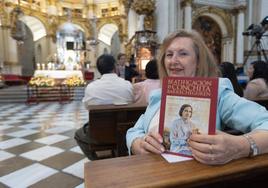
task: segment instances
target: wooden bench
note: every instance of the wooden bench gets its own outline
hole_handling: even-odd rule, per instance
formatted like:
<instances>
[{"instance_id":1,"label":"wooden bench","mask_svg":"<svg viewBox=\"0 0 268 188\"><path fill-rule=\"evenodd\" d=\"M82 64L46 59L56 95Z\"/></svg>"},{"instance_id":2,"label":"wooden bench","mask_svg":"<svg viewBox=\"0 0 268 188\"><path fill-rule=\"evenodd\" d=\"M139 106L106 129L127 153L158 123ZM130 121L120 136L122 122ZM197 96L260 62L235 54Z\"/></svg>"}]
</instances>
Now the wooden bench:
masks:
<instances>
[{"instance_id":1,"label":"wooden bench","mask_svg":"<svg viewBox=\"0 0 268 188\"><path fill-rule=\"evenodd\" d=\"M126 105L119 105L121 106L113 105L95 105L89 106L89 127L88 125L90 139L93 143L89 146L93 156L97 158L96 151L107 150L112 150L113 157L120 156L124 156L128 154L127 152L126 141L125 136L127 131L130 127L134 126L140 115L144 113L146 108L146 104L130 104Z\"/></svg>"},{"instance_id":2,"label":"wooden bench","mask_svg":"<svg viewBox=\"0 0 268 188\"><path fill-rule=\"evenodd\" d=\"M257 156L253 158L246 158L235 160L224 165L205 165L195 160L186 161L174 163L168 163L161 155L145 154L143 155L135 155L124 157L120 157L111 159L92 161L85 163L84 172L85 188L120 187L133 187L138 188L153 187L158 188L162 187L197 188L256 188L267 187L268 169L268 154Z\"/></svg>"}]
</instances>

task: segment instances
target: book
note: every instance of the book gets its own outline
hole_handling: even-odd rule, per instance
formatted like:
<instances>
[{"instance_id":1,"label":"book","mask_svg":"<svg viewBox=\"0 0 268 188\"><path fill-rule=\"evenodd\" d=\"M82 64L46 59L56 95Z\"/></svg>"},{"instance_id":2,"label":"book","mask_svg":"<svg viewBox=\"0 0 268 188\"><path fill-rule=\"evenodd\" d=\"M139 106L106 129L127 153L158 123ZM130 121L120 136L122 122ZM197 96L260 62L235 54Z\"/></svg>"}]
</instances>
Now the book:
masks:
<instances>
[{"instance_id":1,"label":"book","mask_svg":"<svg viewBox=\"0 0 268 188\"><path fill-rule=\"evenodd\" d=\"M162 93L159 123L159 132L163 137L163 144L165 147L167 153L188 157L192 157L191 151L189 149L187 140L191 134L215 134L216 124L216 116L218 92L218 78L182 77L164 77L162 85Z\"/></svg>"}]
</instances>

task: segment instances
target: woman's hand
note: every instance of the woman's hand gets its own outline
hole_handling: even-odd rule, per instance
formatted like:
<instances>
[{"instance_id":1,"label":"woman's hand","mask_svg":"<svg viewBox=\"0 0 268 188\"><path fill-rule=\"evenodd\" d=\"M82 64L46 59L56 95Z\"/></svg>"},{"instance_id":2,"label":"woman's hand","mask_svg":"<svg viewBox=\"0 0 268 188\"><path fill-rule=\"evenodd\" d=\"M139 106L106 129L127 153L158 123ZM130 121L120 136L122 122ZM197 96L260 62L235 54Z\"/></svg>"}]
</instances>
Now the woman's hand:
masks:
<instances>
[{"instance_id":1,"label":"woman's hand","mask_svg":"<svg viewBox=\"0 0 268 188\"><path fill-rule=\"evenodd\" d=\"M216 135L194 134L191 135L188 141L193 157L201 163L213 165L224 164L234 159L235 159L247 156L249 151L249 146L246 139L241 136L236 136L232 135L219 131L218 130Z\"/></svg>"},{"instance_id":2,"label":"woman's hand","mask_svg":"<svg viewBox=\"0 0 268 188\"><path fill-rule=\"evenodd\" d=\"M138 154L153 153L159 154L165 151L163 144L162 146L163 140L163 139L161 135L157 132L150 132L147 134L142 138L138 138L133 141L131 148L132 153L134 154Z\"/></svg>"}]
</instances>

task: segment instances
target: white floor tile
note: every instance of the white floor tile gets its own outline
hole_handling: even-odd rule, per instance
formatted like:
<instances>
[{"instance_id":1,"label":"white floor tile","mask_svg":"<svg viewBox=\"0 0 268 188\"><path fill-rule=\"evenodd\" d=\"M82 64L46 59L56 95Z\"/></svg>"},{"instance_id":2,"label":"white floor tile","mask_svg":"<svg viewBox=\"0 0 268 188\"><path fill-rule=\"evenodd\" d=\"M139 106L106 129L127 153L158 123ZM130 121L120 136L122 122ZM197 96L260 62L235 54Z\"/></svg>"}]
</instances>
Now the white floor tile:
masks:
<instances>
[{"instance_id":1,"label":"white floor tile","mask_svg":"<svg viewBox=\"0 0 268 188\"><path fill-rule=\"evenodd\" d=\"M0 178L0 182L10 187L19 188L24 188L29 186L35 183L52 175L58 172L57 170L56 170L40 164L38 163L36 163L22 169L16 171L7 175L3 176Z\"/></svg>"},{"instance_id":2,"label":"white floor tile","mask_svg":"<svg viewBox=\"0 0 268 188\"><path fill-rule=\"evenodd\" d=\"M71 127L66 127L60 126L62 127L54 127L46 130L45 132L48 133L53 133L54 134L61 133L74 129Z\"/></svg>"},{"instance_id":3,"label":"white floor tile","mask_svg":"<svg viewBox=\"0 0 268 188\"><path fill-rule=\"evenodd\" d=\"M62 170L62 171L73 175L83 179L84 177L84 163L90 161L86 158L82 160Z\"/></svg>"},{"instance_id":4,"label":"white floor tile","mask_svg":"<svg viewBox=\"0 0 268 188\"><path fill-rule=\"evenodd\" d=\"M0 161L1 161L14 157L15 155L11 153L4 151L0 151Z\"/></svg>"},{"instance_id":5,"label":"white floor tile","mask_svg":"<svg viewBox=\"0 0 268 188\"><path fill-rule=\"evenodd\" d=\"M84 154L83 153L79 146L78 146L71 148L70 151L75 152L80 154Z\"/></svg>"},{"instance_id":6,"label":"white floor tile","mask_svg":"<svg viewBox=\"0 0 268 188\"><path fill-rule=\"evenodd\" d=\"M61 135L51 135L49 136L34 140L36 142L49 145L65 140L70 138L69 137Z\"/></svg>"},{"instance_id":7,"label":"white floor tile","mask_svg":"<svg viewBox=\"0 0 268 188\"><path fill-rule=\"evenodd\" d=\"M0 142L0 149L6 149L21 145L27 143L31 142L30 141L26 139L20 138L14 138L12 139L11 139Z\"/></svg>"},{"instance_id":8,"label":"white floor tile","mask_svg":"<svg viewBox=\"0 0 268 188\"><path fill-rule=\"evenodd\" d=\"M41 128L40 124L34 123L29 123L21 126L19 126L20 128L31 129Z\"/></svg>"},{"instance_id":9,"label":"white floor tile","mask_svg":"<svg viewBox=\"0 0 268 188\"><path fill-rule=\"evenodd\" d=\"M18 131L6 134L6 135L14 137L23 137L34 134L40 132L36 130L20 130L22 131Z\"/></svg>"},{"instance_id":10,"label":"white floor tile","mask_svg":"<svg viewBox=\"0 0 268 188\"><path fill-rule=\"evenodd\" d=\"M0 124L1 125L0 128L0 132L7 129L12 128L15 126L3 125Z\"/></svg>"},{"instance_id":11,"label":"white floor tile","mask_svg":"<svg viewBox=\"0 0 268 188\"><path fill-rule=\"evenodd\" d=\"M84 188L85 187L84 183L81 184L75 187L76 188Z\"/></svg>"},{"instance_id":12,"label":"white floor tile","mask_svg":"<svg viewBox=\"0 0 268 188\"><path fill-rule=\"evenodd\" d=\"M55 147L49 146L45 146L40 148L24 153L23 152L20 156L27 158L32 160L41 161L48 158L63 152L65 150Z\"/></svg>"},{"instance_id":13,"label":"white floor tile","mask_svg":"<svg viewBox=\"0 0 268 188\"><path fill-rule=\"evenodd\" d=\"M18 123L22 122L21 121L16 119L9 119L5 121L5 124L8 125L12 125Z\"/></svg>"}]
</instances>

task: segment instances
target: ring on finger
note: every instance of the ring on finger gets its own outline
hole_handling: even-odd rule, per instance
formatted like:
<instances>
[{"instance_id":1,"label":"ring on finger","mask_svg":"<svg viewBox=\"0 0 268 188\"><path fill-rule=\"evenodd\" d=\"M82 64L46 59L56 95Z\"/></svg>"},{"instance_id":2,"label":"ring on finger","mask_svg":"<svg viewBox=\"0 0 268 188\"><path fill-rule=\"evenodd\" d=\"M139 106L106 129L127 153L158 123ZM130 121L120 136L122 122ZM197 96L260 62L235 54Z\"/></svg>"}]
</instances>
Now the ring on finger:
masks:
<instances>
[{"instance_id":1,"label":"ring on finger","mask_svg":"<svg viewBox=\"0 0 268 188\"><path fill-rule=\"evenodd\" d=\"M210 154L210 157L211 161L214 161L215 159L213 154Z\"/></svg>"},{"instance_id":2,"label":"ring on finger","mask_svg":"<svg viewBox=\"0 0 268 188\"><path fill-rule=\"evenodd\" d=\"M209 146L210 155L211 154L213 154L213 147L211 143Z\"/></svg>"},{"instance_id":3,"label":"ring on finger","mask_svg":"<svg viewBox=\"0 0 268 188\"><path fill-rule=\"evenodd\" d=\"M145 135L143 138L144 141L147 142L148 135Z\"/></svg>"}]
</instances>

